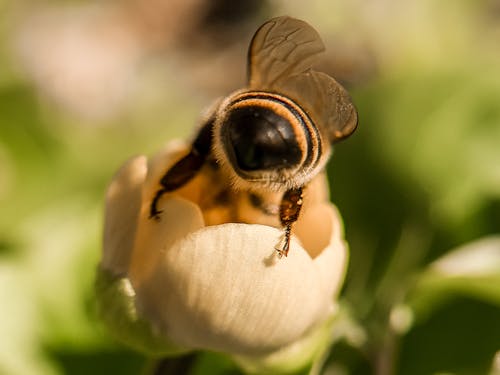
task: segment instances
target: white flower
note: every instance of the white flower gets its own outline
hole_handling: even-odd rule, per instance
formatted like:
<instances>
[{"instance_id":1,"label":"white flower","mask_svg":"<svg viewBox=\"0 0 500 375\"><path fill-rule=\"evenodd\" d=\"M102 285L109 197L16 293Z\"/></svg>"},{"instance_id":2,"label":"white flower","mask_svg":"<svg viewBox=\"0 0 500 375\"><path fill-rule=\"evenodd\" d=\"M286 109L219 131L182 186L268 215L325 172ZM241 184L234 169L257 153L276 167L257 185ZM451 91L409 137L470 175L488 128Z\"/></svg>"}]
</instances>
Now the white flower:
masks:
<instances>
[{"instance_id":1,"label":"white flower","mask_svg":"<svg viewBox=\"0 0 500 375\"><path fill-rule=\"evenodd\" d=\"M159 208L162 212L161 221L148 219L149 205L163 173L186 152L186 147L172 143L165 151L148 162L144 156L135 157L127 162L116 175L108 189L104 235L104 249L100 272L129 283L127 288L117 288L113 293L126 295L133 305L125 309L128 314L150 324L152 335L180 348L215 350L250 358L276 356L311 335L329 319L334 311L336 297L342 284L347 262L347 251L339 216L334 206L328 202L326 183L323 176L318 177L307 189L303 211L299 220L294 226L289 256L279 260L274 249L283 234L283 230L266 225L233 223L205 226L204 213L196 203L187 199L190 195L182 191L165 195L160 201ZM119 308L106 321L119 330ZM110 310L105 305L110 303L100 295L101 310ZM203 185L198 192L211 187Z\"/></svg>"}]
</instances>

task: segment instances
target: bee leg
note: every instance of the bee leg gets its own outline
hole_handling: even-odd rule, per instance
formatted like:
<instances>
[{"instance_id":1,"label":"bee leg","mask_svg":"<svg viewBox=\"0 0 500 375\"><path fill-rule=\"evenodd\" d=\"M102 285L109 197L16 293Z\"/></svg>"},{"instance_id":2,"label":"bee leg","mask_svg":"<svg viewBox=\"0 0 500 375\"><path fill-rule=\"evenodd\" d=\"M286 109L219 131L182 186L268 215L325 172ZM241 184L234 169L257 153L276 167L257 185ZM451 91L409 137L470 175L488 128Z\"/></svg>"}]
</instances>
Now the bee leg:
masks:
<instances>
[{"instance_id":1,"label":"bee leg","mask_svg":"<svg viewBox=\"0 0 500 375\"><path fill-rule=\"evenodd\" d=\"M159 220L162 211L157 209L158 203L163 194L174 191L181 187L191 180L198 172L202 167L210 153L212 140L212 130L214 118L210 118L207 122L200 130L194 141L190 152L171 167L163 176L160 181L161 188L156 193L151 202L149 217L151 219Z\"/></svg>"},{"instance_id":2,"label":"bee leg","mask_svg":"<svg viewBox=\"0 0 500 375\"><path fill-rule=\"evenodd\" d=\"M153 218L158 221L162 211L157 208L160 198L166 193L174 191L186 184L190 180L193 178L203 165L205 158L193 149L190 153L181 159L171 168L167 171L160 181L161 187L156 193L150 204L150 211L149 218Z\"/></svg>"},{"instance_id":3,"label":"bee leg","mask_svg":"<svg viewBox=\"0 0 500 375\"><path fill-rule=\"evenodd\" d=\"M163 194L167 192L167 191L163 189L159 189L156 193L150 205L150 212L149 217L150 219L154 219L158 221L160 219L160 215L162 212L162 210L158 210L157 206L160 199Z\"/></svg>"},{"instance_id":4,"label":"bee leg","mask_svg":"<svg viewBox=\"0 0 500 375\"><path fill-rule=\"evenodd\" d=\"M285 233L283 242L283 246L281 248L277 247L275 247L276 252L277 250L278 258L282 258L284 256L286 257L288 254L290 242L291 230L291 224L287 224L285 228Z\"/></svg>"},{"instance_id":5,"label":"bee leg","mask_svg":"<svg viewBox=\"0 0 500 375\"><path fill-rule=\"evenodd\" d=\"M287 256L289 250L292 226L293 223L298 220L298 219L303 202L303 191L302 187L288 190L283 196L280 206L279 214L281 223L285 228L284 245L280 248L275 248L278 254L278 257Z\"/></svg>"}]
</instances>

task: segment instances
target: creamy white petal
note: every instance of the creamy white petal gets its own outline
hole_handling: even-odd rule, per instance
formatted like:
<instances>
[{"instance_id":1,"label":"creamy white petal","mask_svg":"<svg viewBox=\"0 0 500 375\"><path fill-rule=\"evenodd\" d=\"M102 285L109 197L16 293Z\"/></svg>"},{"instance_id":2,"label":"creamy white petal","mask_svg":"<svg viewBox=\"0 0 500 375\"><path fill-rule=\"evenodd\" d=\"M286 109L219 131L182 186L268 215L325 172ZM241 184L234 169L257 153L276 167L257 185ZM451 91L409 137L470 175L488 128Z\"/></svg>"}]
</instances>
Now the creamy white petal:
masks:
<instances>
[{"instance_id":1,"label":"creamy white petal","mask_svg":"<svg viewBox=\"0 0 500 375\"><path fill-rule=\"evenodd\" d=\"M107 190L106 199L105 218L103 240L103 254L101 262L101 266L117 275L125 275L128 270L133 247L138 217L141 205L142 192L142 188L147 172L147 161L145 156L138 156L131 159L124 164L116 174Z\"/></svg>"},{"instance_id":2,"label":"creamy white petal","mask_svg":"<svg viewBox=\"0 0 500 375\"><path fill-rule=\"evenodd\" d=\"M335 206L331 204L325 204L320 206L323 213L321 217L325 218L330 216L331 224L331 237L330 242L326 248L316 257L313 260L323 281L323 285L325 288L325 294L329 295L334 300L339 293L344 281L345 275L347 271L349 253L347 244L344 238L344 231L340 215Z\"/></svg>"},{"instance_id":3,"label":"creamy white petal","mask_svg":"<svg viewBox=\"0 0 500 375\"><path fill-rule=\"evenodd\" d=\"M169 195L160 201L157 208L162 212L159 220L149 218L149 212L150 200L146 200L143 204L138 225L129 273L129 277L136 288L151 277L151 273L155 271L164 253L168 251L178 241L184 238L189 234L195 232L204 226L203 218L198 206L182 198ZM163 272L170 272L166 268Z\"/></svg>"},{"instance_id":4,"label":"creamy white petal","mask_svg":"<svg viewBox=\"0 0 500 375\"><path fill-rule=\"evenodd\" d=\"M254 354L265 353L288 344L300 337L329 313L331 305L330 295L326 295L322 277L308 254L296 241L292 241L290 253L286 259L277 259L274 247L283 232L267 226L240 224L225 224L202 229L177 242L163 254L154 274L150 279L143 282L138 290L138 302L143 313L150 316L168 336L181 345L242 354Z\"/></svg>"}]
</instances>

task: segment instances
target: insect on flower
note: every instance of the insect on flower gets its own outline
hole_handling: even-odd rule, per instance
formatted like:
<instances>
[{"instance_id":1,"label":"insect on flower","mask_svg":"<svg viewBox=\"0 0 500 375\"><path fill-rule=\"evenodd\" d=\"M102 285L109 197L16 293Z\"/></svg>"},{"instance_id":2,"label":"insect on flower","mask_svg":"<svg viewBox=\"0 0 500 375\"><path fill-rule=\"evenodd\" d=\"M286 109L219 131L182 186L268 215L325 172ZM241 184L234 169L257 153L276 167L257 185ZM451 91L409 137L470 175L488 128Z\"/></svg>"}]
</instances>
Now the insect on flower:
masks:
<instances>
[{"instance_id":1,"label":"insect on flower","mask_svg":"<svg viewBox=\"0 0 500 375\"><path fill-rule=\"evenodd\" d=\"M284 226L284 241L276 250L279 257L288 255L292 226L298 220L303 202L304 190L314 177L323 170L330 156L333 144L349 136L356 129L358 116L349 94L336 80L326 74L312 69L312 62L325 48L318 33L306 22L288 17L277 17L263 24L256 32L250 44L248 54L248 87L234 92L222 100L203 123L193 141L190 152L168 169L159 182L161 186L152 198L150 206L150 218L160 219L161 213L157 206L162 195L180 189L201 173L210 180L204 206L223 206L228 208L228 213L222 222L247 222L236 208L236 202L243 199L272 220L276 218L276 226Z\"/></svg>"}]
</instances>

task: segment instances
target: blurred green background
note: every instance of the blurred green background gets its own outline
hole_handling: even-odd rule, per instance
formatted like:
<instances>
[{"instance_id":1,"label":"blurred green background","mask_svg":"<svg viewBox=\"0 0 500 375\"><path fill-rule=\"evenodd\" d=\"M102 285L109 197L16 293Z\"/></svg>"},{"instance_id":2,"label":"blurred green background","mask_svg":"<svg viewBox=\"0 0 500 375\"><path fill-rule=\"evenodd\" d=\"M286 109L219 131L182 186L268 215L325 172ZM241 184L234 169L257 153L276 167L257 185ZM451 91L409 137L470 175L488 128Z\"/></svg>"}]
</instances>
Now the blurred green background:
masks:
<instances>
[{"instance_id":1,"label":"blurred green background","mask_svg":"<svg viewBox=\"0 0 500 375\"><path fill-rule=\"evenodd\" d=\"M148 360L113 341L96 317L92 282L100 254L104 190L117 167L133 154L152 154L171 138L190 136L203 108L216 98L244 85L246 48L255 28L271 16L286 14L308 20L324 38L328 51L321 67L348 86L359 111L360 123L355 135L337 147L329 169L333 199L343 214L352 258L341 300L343 316L338 325L335 343L322 369L325 374L475 374L500 373L500 359L493 361L500 348L500 0L469 0L281 1L131 0L126 2L46 1L0 2L0 374L138 374ZM191 374L238 374L238 370L226 357L202 352L192 360Z\"/></svg>"}]
</instances>

